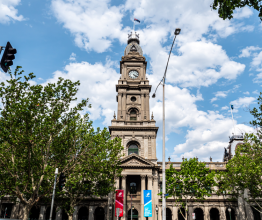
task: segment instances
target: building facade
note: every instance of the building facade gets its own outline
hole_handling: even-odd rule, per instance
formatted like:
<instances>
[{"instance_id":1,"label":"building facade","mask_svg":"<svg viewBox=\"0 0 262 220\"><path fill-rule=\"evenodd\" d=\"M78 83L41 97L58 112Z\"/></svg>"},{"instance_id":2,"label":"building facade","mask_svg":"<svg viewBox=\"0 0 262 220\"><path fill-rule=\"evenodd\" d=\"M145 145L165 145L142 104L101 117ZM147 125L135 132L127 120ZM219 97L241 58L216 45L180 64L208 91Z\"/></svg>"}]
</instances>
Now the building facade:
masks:
<instances>
[{"instance_id":1,"label":"building facade","mask_svg":"<svg viewBox=\"0 0 262 220\"><path fill-rule=\"evenodd\" d=\"M137 220L149 220L143 216L144 211L143 190L152 190L153 220L162 219L162 205L160 196L156 195L161 192L162 178L162 163L157 161L156 148L156 140L158 129L155 124L154 116L150 109L149 103L151 88L146 72L147 63L140 46L139 35L135 33L131 33L128 37L127 45L120 63L120 78L116 86L116 90L117 94L116 99L118 103L117 114L114 114L109 130L112 138L119 137L122 139L122 145L124 149L122 153L121 164L122 170L121 177L115 179L115 188L124 190L124 215L120 220L127 220L131 219L131 209L132 211L132 219ZM214 194L203 203L193 202L189 202L189 220L193 219L192 214L195 213L196 220L262 220L262 214L258 215L254 215L252 209L244 201L230 202L227 200L227 196L218 196ZM75 211L73 216L73 220L116 220L114 213L114 192L101 199L85 199L80 206L75 207ZM224 153L223 162L212 162L212 158L205 164L211 170L224 171L226 168L226 162L233 156L235 147L243 141L243 136L233 135L230 139L229 145ZM18 219L22 217L22 212L21 204L13 204L7 198L2 199L0 208L2 217ZM39 207L34 207L31 212L30 219L39 220L48 220L50 213L50 205L39 203ZM172 198L168 198L166 202L166 220L183 220L183 217L179 215L179 209ZM58 207L54 207L53 220L67 220L67 217L63 210L56 211ZM172 163L176 169L180 170L181 162L173 162L169 161L165 163L167 170ZM227 208L231 207L231 219Z\"/></svg>"}]
</instances>

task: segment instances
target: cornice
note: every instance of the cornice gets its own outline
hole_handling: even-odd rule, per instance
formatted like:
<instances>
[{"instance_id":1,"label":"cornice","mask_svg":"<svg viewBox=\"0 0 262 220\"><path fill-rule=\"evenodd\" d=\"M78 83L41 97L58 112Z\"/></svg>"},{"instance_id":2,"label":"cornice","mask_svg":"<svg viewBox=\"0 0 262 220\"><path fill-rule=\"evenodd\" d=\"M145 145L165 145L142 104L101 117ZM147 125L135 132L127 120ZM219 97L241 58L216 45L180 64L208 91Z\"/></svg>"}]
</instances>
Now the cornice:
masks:
<instances>
[{"instance_id":1,"label":"cornice","mask_svg":"<svg viewBox=\"0 0 262 220\"><path fill-rule=\"evenodd\" d=\"M138 84L134 86L135 85L123 84L116 84L116 92L118 92L118 89L124 88L125 89L137 89L144 88L142 89L147 88L149 89L149 92L151 92L151 87L153 86L144 84Z\"/></svg>"},{"instance_id":2,"label":"cornice","mask_svg":"<svg viewBox=\"0 0 262 220\"><path fill-rule=\"evenodd\" d=\"M156 131L157 134L157 132L159 127L152 127L146 126L148 127L142 126L136 127L132 126L128 126L127 125L123 126L109 126L109 130L111 135L111 131L116 131L129 130L146 131L144 130L151 131Z\"/></svg>"}]
</instances>

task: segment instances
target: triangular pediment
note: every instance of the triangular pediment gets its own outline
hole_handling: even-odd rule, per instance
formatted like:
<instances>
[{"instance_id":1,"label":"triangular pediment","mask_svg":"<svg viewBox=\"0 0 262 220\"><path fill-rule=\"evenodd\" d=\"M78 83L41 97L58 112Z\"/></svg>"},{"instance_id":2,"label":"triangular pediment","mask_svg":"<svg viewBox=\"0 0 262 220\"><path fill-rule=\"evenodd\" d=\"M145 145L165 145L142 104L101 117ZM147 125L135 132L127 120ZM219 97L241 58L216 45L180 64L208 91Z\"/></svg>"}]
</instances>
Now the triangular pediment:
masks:
<instances>
[{"instance_id":1,"label":"triangular pediment","mask_svg":"<svg viewBox=\"0 0 262 220\"><path fill-rule=\"evenodd\" d=\"M154 167L155 165L155 164L148 160L134 153L132 154L131 154L121 160L121 165L119 166L124 167Z\"/></svg>"},{"instance_id":2,"label":"triangular pediment","mask_svg":"<svg viewBox=\"0 0 262 220\"><path fill-rule=\"evenodd\" d=\"M134 46L136 45L133 45L130 50L131 51L137 51L136 47Z\"/></svg>"}]
</instances>

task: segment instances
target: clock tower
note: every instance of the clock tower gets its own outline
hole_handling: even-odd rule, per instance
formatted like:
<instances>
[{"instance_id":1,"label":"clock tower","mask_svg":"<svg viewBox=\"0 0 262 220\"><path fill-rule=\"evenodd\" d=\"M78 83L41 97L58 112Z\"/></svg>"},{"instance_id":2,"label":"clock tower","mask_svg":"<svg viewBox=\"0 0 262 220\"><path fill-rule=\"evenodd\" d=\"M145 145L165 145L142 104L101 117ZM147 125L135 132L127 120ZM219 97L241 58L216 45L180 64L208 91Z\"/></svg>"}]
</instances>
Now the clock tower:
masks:
<instances>
[{"instance_id":1,"label":"clock tower","mask_svg":"<svg viewBox=\"0 0 262 220\"><path fill-rule=\"evenodd\" d=\"M155 163L157 162L156 153L156 137L158 129L155 125L153 114L150 119L150 110L149 101L151 89L146 74L147 61L143 55L143 52L139 44L139 35L136 33L132 33L128 35L127 46L120 62L120 78L116 87L117 94L116 99L118 103L117 116L114 115L111 126L109 128L112 138L118 137L122 138L122 144L124 148L124 157L134 153Z\"/></svg>"}]
</instances>

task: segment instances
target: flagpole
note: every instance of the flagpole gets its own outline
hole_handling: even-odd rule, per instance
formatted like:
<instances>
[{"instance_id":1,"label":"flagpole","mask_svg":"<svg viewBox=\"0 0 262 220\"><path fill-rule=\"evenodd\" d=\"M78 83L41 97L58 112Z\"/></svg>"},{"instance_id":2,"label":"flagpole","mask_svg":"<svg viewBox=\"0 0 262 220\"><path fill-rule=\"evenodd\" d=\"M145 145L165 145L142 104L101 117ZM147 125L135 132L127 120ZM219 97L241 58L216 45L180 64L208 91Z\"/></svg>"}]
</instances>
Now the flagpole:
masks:
<instances>
[{"instance_id":1,"label":"flagpole","mask_svg":"<svg viewBox=\"0 0 262 220\"><path fill-rule=\"evenodd\" d=\"M133 32L135 32L135 20L133 20Z\"/></svg>"},{"instance_id":2,"label":"flagpole","mask_svg":"<svg viewBox=\"0 0 262 220\"><path fill-rule=\"evenodd\" d=\"M230 105L231 113L232 117L233 129L234 133L235 133L235 129L233 115L233 110L232 112L233 109L231 103Z\"/></svg>"}]
</instances>

